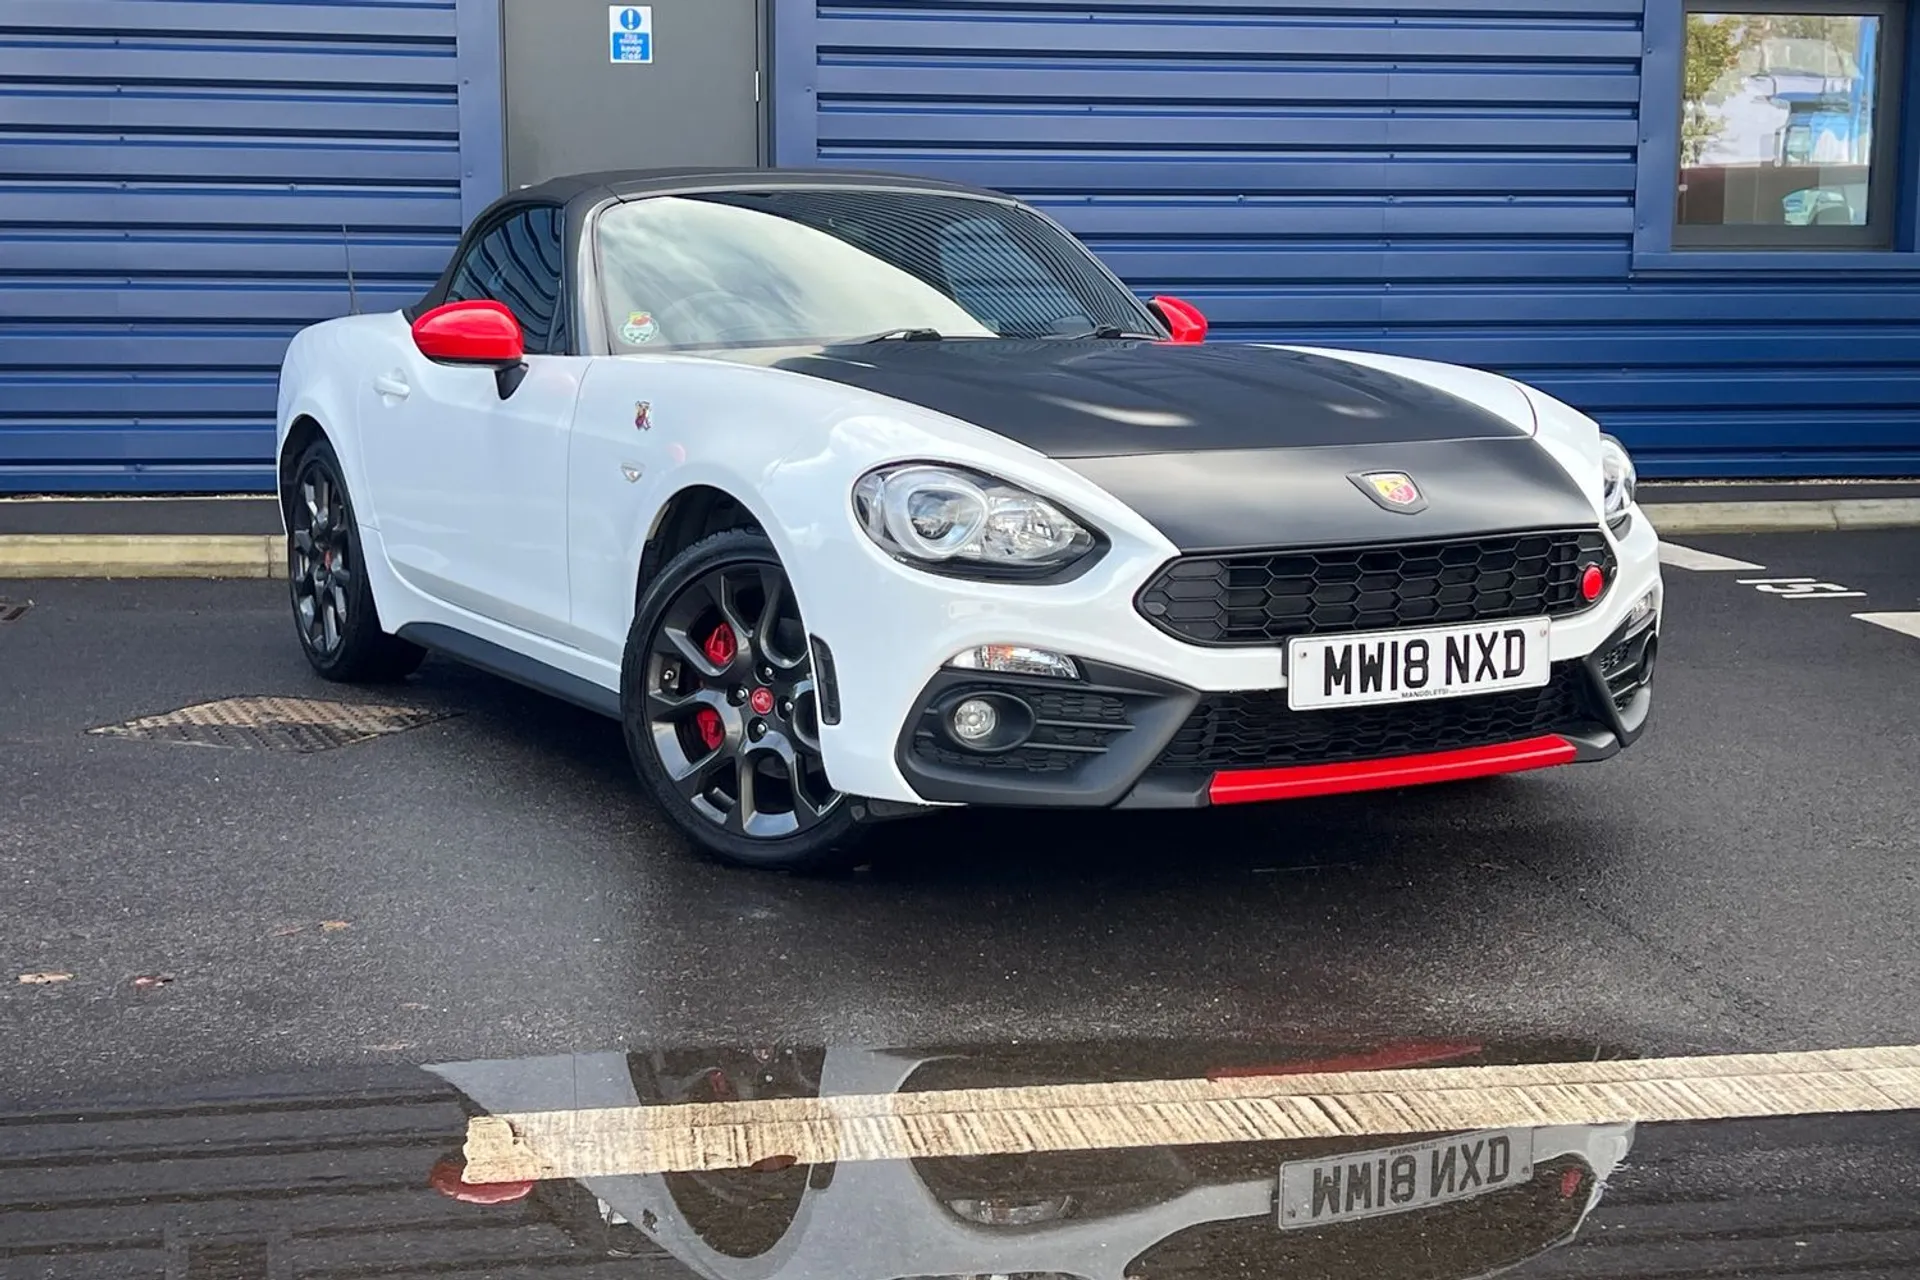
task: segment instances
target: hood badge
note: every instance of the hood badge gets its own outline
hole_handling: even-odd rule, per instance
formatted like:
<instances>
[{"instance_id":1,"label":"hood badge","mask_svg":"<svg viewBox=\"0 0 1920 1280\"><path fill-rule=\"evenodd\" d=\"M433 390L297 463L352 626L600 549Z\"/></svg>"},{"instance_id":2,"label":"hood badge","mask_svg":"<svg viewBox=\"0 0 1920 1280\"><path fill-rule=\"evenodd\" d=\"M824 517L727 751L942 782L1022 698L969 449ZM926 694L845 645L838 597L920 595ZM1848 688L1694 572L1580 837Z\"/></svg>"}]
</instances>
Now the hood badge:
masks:
<instances>
[{"instance_id":1,"label":"hood badge","mask_svg":"<svg viewBox=\"0 0 1920 1280\"><path fill-rule=\"evenodd\" d=\"M1428 505L1427 499L1410 476L1403 472L1384 471L1351 474L1349 478L1360 490L1384 509L1398 513L1413 514L1425 510Z\"/></svg>"},{"instance_id":2,"label":"hood badge","mask_svg":"<svg viewBox=\"0 0 1920 1280\"><path fill-rule=\"evenodd\" d=\"M651 429L651 403L646 401L637 402L634 424L639 431L647 431Z\"/></svg>"}]
</instances>

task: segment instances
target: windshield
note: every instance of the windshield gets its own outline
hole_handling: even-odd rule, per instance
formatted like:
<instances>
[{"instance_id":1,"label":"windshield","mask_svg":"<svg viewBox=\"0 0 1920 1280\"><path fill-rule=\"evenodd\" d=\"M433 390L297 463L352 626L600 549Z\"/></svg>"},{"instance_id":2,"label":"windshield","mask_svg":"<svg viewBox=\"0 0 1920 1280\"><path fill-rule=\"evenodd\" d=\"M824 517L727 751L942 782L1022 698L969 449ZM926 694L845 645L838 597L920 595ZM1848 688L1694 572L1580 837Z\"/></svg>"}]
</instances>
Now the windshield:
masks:
<instances>
[{"instance_id":1,"label":"windshield","mask_svg":"<svg viewBox=\"0 0 1920 1280\"><path fill-rule=\"evenodd\" d=\"M1105 328L1154 332L1148 312L1079 243L1030 210L998 201L949 194L868 190L784 190L654 198L618 206L602 217L597 232L599 270L614 348L623 351L826 342L924 330L955 338L1078 336Z\"/></svg>"}]
</instances>

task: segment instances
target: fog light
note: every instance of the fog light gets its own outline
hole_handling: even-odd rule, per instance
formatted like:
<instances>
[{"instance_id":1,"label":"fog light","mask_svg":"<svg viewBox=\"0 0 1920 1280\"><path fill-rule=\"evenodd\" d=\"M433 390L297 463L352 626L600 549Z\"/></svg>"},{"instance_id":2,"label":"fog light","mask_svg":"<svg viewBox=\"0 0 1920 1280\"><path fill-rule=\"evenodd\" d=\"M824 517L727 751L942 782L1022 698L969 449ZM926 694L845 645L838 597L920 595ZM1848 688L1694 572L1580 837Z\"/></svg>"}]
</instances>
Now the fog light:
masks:
<instances>
[{"instance_id":1,"label":"fog light","mask_svg":"<svg viewBox=\"0 0 1920 1280\"><path fill-rule=\"evenodd\" d=\"M992 704L982 699L975 698L965 700L955 707L951 715L951 725L956 738L969 743L979 743L991 737L999 726L999 714Z\"/></svg>"},{"instance_id":2,"label":"fog light","mask_svg":"<svg viewBox=\"0 0 1920 1280\"><path fill-rule=\"evenodd\" d=\"M1056 652L1021 645L985 645L966 650L950 659L947 665L961 669L1074 680L1079 676L1077 665L1070 657Z\"/></svg>"}]
</instances>

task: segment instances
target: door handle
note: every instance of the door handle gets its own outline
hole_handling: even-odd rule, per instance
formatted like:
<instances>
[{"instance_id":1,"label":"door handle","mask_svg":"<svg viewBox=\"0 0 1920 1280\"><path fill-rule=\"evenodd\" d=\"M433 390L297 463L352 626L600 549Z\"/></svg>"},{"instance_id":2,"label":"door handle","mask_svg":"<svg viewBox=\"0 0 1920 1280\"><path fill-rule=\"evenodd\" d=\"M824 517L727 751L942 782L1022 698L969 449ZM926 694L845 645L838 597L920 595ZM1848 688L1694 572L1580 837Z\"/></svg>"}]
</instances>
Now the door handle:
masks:
<instances>
[{"instance_id":1,"label":"door handle","mask_svg":"<svg viewBox=\"0 0 1920 1280\"><path fill-rule=\"evenodd\" d=\"M411 393L410 385L399 375L387 375L376 378L374 385L375 390L384 397L403 400L409 397Z\"/></svg>"}]
</instances>

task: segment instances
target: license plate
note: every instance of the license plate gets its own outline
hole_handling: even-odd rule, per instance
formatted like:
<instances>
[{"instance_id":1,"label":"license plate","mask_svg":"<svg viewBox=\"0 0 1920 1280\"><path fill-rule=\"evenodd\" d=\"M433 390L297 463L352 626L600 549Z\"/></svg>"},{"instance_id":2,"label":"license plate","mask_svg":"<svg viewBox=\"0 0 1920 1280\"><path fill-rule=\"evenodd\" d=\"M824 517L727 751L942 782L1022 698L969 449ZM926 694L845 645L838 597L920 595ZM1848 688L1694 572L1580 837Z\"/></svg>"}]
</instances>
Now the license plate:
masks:
<instances>
[{"instance_id":1,"label":"license plate","mask_svg":"<svg viewBox=\"0 0 1920 1280\"><path fill-rule=\"evenodd\" d=\"M1325 1159L1284 1163L1279 1171L1278 1226L1285 1231L1317 1228L1336 1223L1409 1212L1476 1197L1527 1183L1533 1176L1533 1131L1529 1128L1476 1133Z\"/></svg>"},{"instance_id":2,"label":"license plate","mask_svg":"<svg viewBox=\"0 0 1920 1280\"><path fill-rule=\"evenodd\" d=\"M1305 710L1372 705L1457 697L1515 689L1544 687L1551 677L1550 621L1542 617L1498 623L1296 638L1288 645L1287 692L1289 709Z\"/></svg>"}]
</instances>

